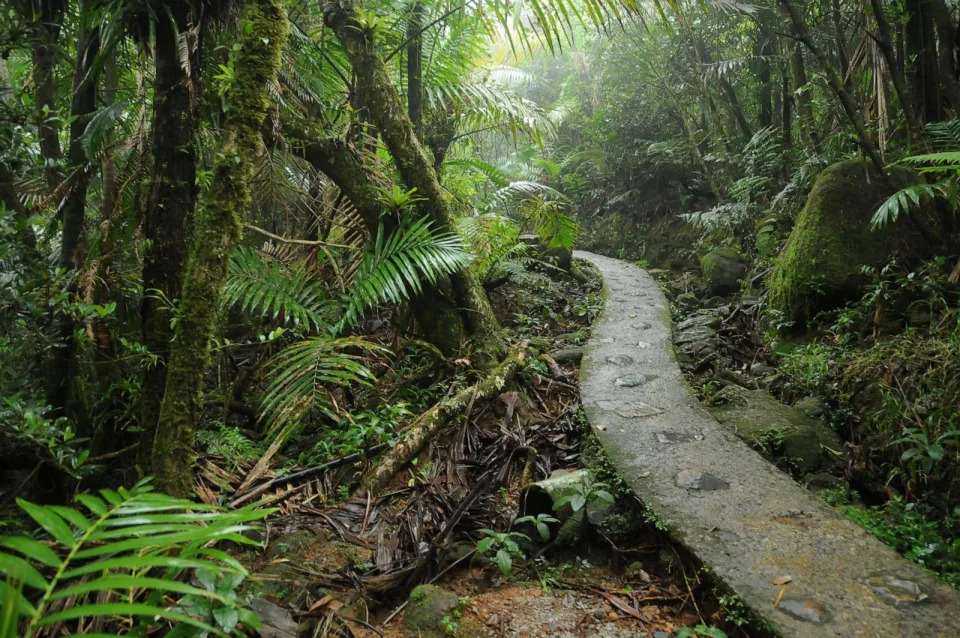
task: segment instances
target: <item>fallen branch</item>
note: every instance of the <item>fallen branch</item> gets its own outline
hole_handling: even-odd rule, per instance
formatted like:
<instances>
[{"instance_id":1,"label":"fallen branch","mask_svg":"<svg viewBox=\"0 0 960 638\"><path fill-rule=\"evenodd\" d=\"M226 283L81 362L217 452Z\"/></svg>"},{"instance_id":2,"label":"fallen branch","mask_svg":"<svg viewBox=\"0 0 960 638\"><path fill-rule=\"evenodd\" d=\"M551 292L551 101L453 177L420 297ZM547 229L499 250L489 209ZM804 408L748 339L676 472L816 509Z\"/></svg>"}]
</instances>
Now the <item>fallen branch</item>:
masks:
<instances>
[{"instance_id":1,"label":"fallen branch","mask_svg":"<svg viewBox=\"0 0 960 638\"><path fill-rule=\"evenodd\" d=\"M487 399L493 396L503 388L525 358L527 344L524 342L509 354L504 361L480 382L437 404L418 418L407 431L405 436L383 459L382 463L371 471L363 481L362 488L375 492L383 489L395 474L418 454L438 431L455 418L463 414L469 404L477 399Z\"/></svg>"}]
</instances>

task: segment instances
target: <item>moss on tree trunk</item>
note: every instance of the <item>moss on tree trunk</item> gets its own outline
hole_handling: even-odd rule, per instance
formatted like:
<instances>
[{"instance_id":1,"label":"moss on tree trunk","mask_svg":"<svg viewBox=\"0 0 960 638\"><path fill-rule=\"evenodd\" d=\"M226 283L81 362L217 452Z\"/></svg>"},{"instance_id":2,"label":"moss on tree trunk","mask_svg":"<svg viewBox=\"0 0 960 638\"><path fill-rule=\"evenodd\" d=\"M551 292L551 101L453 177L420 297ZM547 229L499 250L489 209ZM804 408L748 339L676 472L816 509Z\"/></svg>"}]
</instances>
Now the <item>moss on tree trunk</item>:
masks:
<instances>
[{"instance_id":1,"label":"moss on tree trunk","mask_svg":"<svg viewBox=\"0 0 960 638\"><path fill-rule=\"evenodd\" d=\"M442 189L435 170L416 134L413 125L391 80L384 62L376 50L372 31L358 15L357 4L349 0L335 0L324 3L325 20L343 46L351 62L356 79L354 90L359 104L368 112L395 161L405 185L416 190L418 196L424 198L419 207L433 220L436 229L447 230L452 229L455 216L448 194ZM473 357L475 365L488 368L496 364L506 349L504 336L480 281L473 271L466 270L449 277L450 299L434 290L429 296L430 304L414 303L414 311L420 321L435 324L436 315L442 314L449 325L428 335L447 355L459 349L460 333L469 336L474 344ZM447 306L438 313L438 304Z\"/></svg>"},{"instance_id":2,"label":"moss on tree trunk","mask_svg":"<svg viewBox=\"0 0 960 638\"><path fill-rule=\"evenodd\" d=\"M178 316L178 325L167 368L167 379L153 449L153 468L159 489L182 497L189 493L192 482L191 468L194 458L194 438L196 421L201 405L203 380L210 362L210 341L216 325L220 295L232 245L241 233L241 213L249 206L251 199L249 181L252 171L252 160L260 146L260 128L266 116L270 84L275 81L287 32L286 14L278 0L251 0L246 3L240 23L240 45L237 56L233 61L235 77L226 94L227 111L222 143L212 182L198 227L184 285Z\"/></svg>"}]
</instances>

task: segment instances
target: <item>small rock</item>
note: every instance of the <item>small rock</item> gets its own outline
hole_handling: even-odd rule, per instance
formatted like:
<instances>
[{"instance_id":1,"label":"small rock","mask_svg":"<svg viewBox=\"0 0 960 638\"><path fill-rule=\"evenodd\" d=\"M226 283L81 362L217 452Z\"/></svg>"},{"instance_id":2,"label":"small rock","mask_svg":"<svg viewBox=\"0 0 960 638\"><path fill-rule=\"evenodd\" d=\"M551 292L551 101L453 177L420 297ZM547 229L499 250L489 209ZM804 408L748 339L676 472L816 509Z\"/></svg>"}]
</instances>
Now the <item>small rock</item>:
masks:
<instances>
[{"instance_id":1,"label":"small rock","mask_svg":"<svg viewBox=\"0 0 960 638\"><path fill-rule=\"evenodd\" d=\"M605 361L610 364L617 365L623 367L631 365L634 363L634 359L627 355L615 355L606 357Z\"/></svg>"},{"instance_id":2,"label":"small rock","mask_svg":"<svg viewBox=\"0 0 960 638\"><path fill-rule=\"evenodd\" d=\"M699 300L694 293L686 292L678 295L675 301L680 308L689 309L693 308L699 305Z\"/></svg>"},{"instance_id":3,"label":"small rock","mask_svg":"<svg viewBox=\"0 0 960 638\"><path fill-rule=\"evenodd\" d=\"M409 597L409 603L404 614L404 625L408 635L424 638L441 638L447 635L444 618L452 615L459 603L459 597L455 594L434 585L425 584L417 587L412 590Z\"/></svg>"},{"instance_id":4,"label":"small rock","mask_svg":"<svg viewBox=\"0 0 960 638\"><path fill-rule=\"evenodd\" d=\"M751 365L750 370L750 375L757 377L765 377L773 374L777 371L774 367L762 362L758 362Z\"/></svg>"},{"instance_id":5,"label":"small rock","mask_svg":"<svg viewBox=\"0 0 960 638\"><path fill-rule=\"evenodd\" d=\"M636 561L627 566L625 573L628 578L632 580L637 580L648 583L652 581L651 576L645 571L641 562Z\"/></svg>"},{"instance_id":6,"label":"small rock","mask_svg":"<svg viewBox=\"0 0 960 638\"><path fill-rule=\"evenodd\" d=\"M819 418L824 412L824 407L822 401L818 397L812 396L808 396L795 403L793 407L802 411L803 413L812 418Z\"/></svg>"},{"instance_id":7,"label":"small rock","mask_svg":"<svg viewBox=\"0 0 960 638\"><path fill-rule=\"evenodd\" d=\"M251 604L253 611L263 625L259 635L264 638L296 638L298 634L298 624L293 618L291 612L263 598L254 598Z\"/></svg>"},{"instance_id":8,"label":"small rock","mask_svg":"<svg viewBox=\"0 0 960 638\"><path fill-rule=\"evenodd\" d=\"M619 377L614 382L617 387L631 388L640 386L648 382L650 379L644 375L627 375L629 376Z\"/></svg>"},{"instance_id":9,"label":"small rock","mask_svg":"<svg viewBox=\"0 0 960 638\"><path fill-rule=\"evenodd\" d=\"M683 470L676 475L676 483L678 487L689 490L708 491L729 488L729 483L723 480L713 476L708 473L691 470Z\"/></svg>"},{"instance_id":10,"label":"small rock","mask_svg":"<svg viewBox=\"0 0 960 638\"><path fill-rule=\"evenodd\" d=\"M703 273L704 281L713 295L726 295L736 292L740 287L740 283L747 274L747 269L737 252L730 249L717 249L710 252L701 259L701 268Z\"/></svg>"},{"instance_id":11,"label":"small rock","mask_svg":"<svg viewBox=\"0 0 960 638\"><path fill-rule=\"evenodd\" d=\"M894 606L899 606L913 604L927 600L928 596L921 589L918 584L913 581L886 574L881 574L867 579L868 586L885 602Z\"/></svg>"},{"instance_id":12,"label":"small rock","mask_svg":"<svg viewBox=\"0 0 960 638\"><path fill-rule=\"evenodd\" d=\"M819 473L808 475L805 481L805 485L810 491L818 492L827 489L832 489L847 486L846 482L841 478L826 472L819 472Z\"/></svg>"},{"instance_id":13,"label":"small rock","mask_svg":"<svg viewBox=\"0 0 960 638\"><path fill-rule=\"evenodd\" d=\"M581 361L583 354L583 348L564 348L553 353L553 359L559 364L578 363Z\"/></svg>"},{"instance_id":14,"label":"small rock","mask_svg":"<svg viewBox=\"0 0 960 638\"><path fill-rule=\"evenodd\" d=\"M820 624L824 622L828 619L828 611L822 604L812 599L806 598L785 598L778 604L778 609L800 620Z\"/></svg>"},{"instance_id":15,"label":"small rock","mask_svg":"<svg viewBox=\"0 0 960 638\"><path fill-rule=\"evenodd\" d=\"M653 634L654 638L670 638L670 634L669 632L661 631L655 631Z\"/></svg>"},{"instance_id":16,"label":"small rock","mask_svg":"<svg viewBox=\"0 0 960 638\"><path fill-rule=\"evenodd\" d=\"M704 314L696 314L678 323L676 327L676 332L681 332L693 328L698 327L717 328L720 324L722 320L720 316L712 313L706 313Z\"/></svg>"}]
</instances>

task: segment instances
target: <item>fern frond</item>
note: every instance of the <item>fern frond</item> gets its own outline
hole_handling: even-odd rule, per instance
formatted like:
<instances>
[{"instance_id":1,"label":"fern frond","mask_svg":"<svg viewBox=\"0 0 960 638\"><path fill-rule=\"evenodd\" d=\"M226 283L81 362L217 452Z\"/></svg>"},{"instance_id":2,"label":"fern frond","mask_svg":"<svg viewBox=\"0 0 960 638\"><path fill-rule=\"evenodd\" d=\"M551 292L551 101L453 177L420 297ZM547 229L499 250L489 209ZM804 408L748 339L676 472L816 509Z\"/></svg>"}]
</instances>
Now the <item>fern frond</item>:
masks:
<instances>
[{"instance_id":1,"label":"fern frond","mask_svg":"<svg viewBox=\"0 0 960 638\"><path fill-rule=\"evenodd\" d=\"M301 325L310 330L319 330L324 323L322 310L326 303L323 287L313 279L307 269L286 269L279 262L262 258L257 250L244 246L235 246L231 254L227 279L221 301L225 307L233 307L245 312L256 313L264 316L270 321L278 321L290 325Z\"/></svg>"},{"instance_id":2,"label":"fern frond","mask_svg":"<svg viewBox=\"0 0 960 638\"><path fill-rule=\"evenodd\" d=\"M242 565L225 553L209 546L216 541L228 541L245 545L257 544L242 533L274 510L239 509L234 511L152 492L147 479L130 489L100 490L100 495L82 494L75 498L90 514L69 507L38 505L18 498L18 505L54 540L50 545L25 536L0 538L0 570L6 578L0 583L0 600L14 601L4 612L19 618L21 636L29 637L42 634L46 627L83 618L122 619L125 623L137 618L131 633L143 633L158 620L191 626L224 637L234 627L219 628L199 616L166 605L164 597L173 594L196 597L237 610L237 618L249 626L257 625L252 612L213 587L197 587L182 581L180 576L188 570L211 577L200 579L215 583L217 575L237 575L230 581L237 584L248 574ZM24 596L21 590L35 590L40 597ZM58 606L56 601L71 600L69 607Z\"/></svg>"}]
</instances>

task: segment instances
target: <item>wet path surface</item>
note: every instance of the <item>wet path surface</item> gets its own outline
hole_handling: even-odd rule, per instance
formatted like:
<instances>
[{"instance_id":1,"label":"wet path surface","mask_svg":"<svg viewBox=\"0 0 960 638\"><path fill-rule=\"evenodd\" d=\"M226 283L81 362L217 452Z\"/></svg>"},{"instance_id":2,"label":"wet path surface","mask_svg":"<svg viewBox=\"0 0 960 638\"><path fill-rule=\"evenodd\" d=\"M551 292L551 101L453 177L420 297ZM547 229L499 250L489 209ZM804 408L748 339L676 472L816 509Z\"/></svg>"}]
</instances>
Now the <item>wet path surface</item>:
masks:
<instances>
[{"instance_id":1,"label":"wet path surface","mask_svg":"<svg viewBox=\"0 0 960 638\"><path fill-rule=\"evenodd\" d=\"M761 457L700 407L681 373L673 354L668 303L648 273L626 262L578 251L575 255L596 265L605 279L605 309L593 332L581 368L582 400L592 426L622 476L654 514L669 527L672 535L702 560L706 566L785 636L822 637L960 637L960 594L905 559L845 518ZM773 606L787 577L788 584L777 606Z\"/></svg>"}]
</instances>

